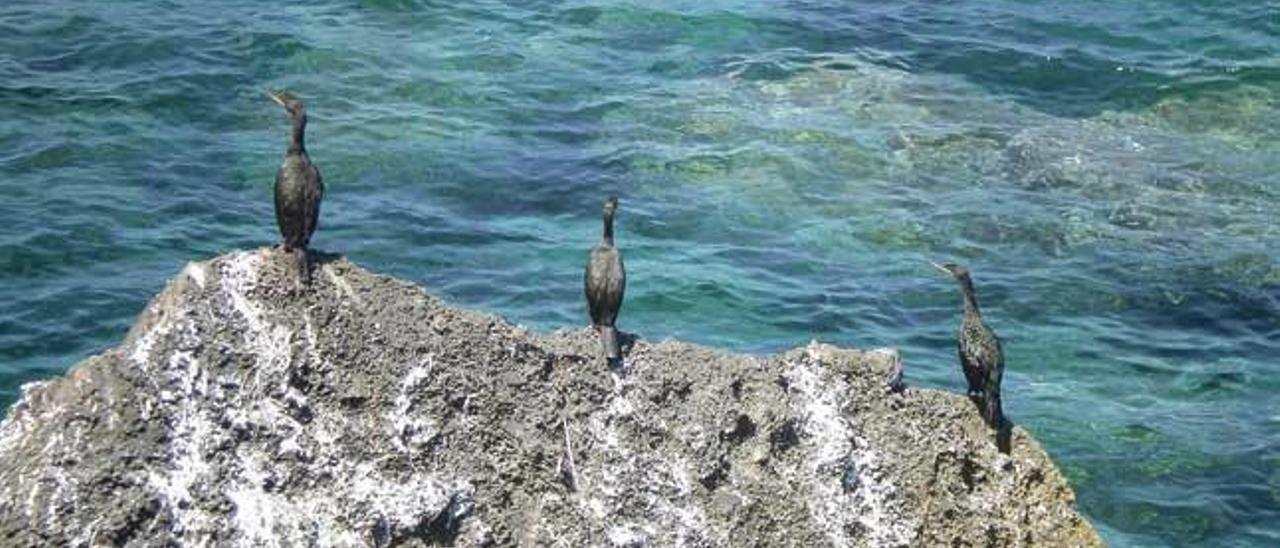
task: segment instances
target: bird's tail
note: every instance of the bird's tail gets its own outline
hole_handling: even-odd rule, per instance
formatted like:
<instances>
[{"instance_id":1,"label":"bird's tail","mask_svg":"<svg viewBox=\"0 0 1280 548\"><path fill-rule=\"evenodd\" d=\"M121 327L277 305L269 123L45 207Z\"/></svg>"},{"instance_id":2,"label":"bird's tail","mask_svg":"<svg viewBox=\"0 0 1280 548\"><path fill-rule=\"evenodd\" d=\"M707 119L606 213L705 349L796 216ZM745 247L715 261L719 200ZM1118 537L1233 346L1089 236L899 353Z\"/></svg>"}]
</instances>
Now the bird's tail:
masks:
<instances>
[{"instance_id":1,"label":"bird's tail","mask_svg":"<svg viewBox=\"0 0 1280 548\"><path fill-rule=\"evenodd\" d=\"M983 417L989 427L997 429L1001 428L1003 421L1001 398L998 388L997 390L988 392L985 396L984 409Z\"/></svg>"},{"instance_id":2,"label":"bird's tail","mask_svg":"<svg viewBox=\"0 0 1280 548\"><path fill-rule=\"evenodd\" d=\"M309 286L311 282L308 257L308 253L306 248L299 247L294 249L292 253L296 262L300 281L305 286Z\"/></svg>"},{"instance_id":3,"label":"bird's tail","mask_svg":"<svg viewBox=\"0 0 1280 548\"><path fill-rule=\"evenodd\" d=\"M618 339L618 332L614 326L599 326L599 332L604 354L607 359L616 359L621 358L621 352Z\"/></svg>"}]
</instances>

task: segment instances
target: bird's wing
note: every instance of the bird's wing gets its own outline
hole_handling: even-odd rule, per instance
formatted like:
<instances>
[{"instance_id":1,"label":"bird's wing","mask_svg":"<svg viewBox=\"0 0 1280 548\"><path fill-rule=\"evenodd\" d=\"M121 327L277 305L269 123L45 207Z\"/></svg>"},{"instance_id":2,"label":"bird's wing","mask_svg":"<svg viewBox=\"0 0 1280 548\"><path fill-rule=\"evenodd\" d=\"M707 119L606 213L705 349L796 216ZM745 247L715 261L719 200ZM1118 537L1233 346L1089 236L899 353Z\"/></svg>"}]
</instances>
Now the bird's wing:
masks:
<instances>
[{"instance_id":1,"label":"bird's wing","mask_svg":"<svg viewBox=\"0 0 1280 548\"><path fill-rule=\"evenodd\" d=\"M972 366L969 362L969 358L966 351L966 346L963 337L957 337L957 352L961 365L965 370L966 376L968 375L968 371Z\"/></svg>"},{"instance_id":2,"label":"bird's wing","mask_svg":"<svg viewBox=\"0 0 1280 548\"><path fill-rule=\"evenodd\" d=\"M609 274L607 278L607 286L605 294L606 303L605 310L609 325L615 324L623 301L626 283L625 270L620 252L614 247L607 258L607 269Z\"/></svg>"},{"instance_id":3,"label":"bird's wing","mask_svg":"<svg viewBox=\"0 0 1280 548\"><path fill-rule=\"evenodd\" d=\"M274 188L274 203L277 216L281 213L282 207L282 184L284 176L284 166L281 166L277 171Z\"/></svg>"},{"instance_id":4,"label":"bird's wing","mask_svg":"<svg viewBox=\"0 0 1280 548\"><path fill-rule=\"evenodd\" d=\"M621 308L624 301L626 285L626 276L625 267L622 258L621 253L617 251L617 266L618 274L616 278L617 281L616 294L617 303L614 311L615 321L617 314Z\"/></svg>"},{"instance_id":5,"label":"bird's wing","mask_svg":"<svg viewBox=\"0 0 1280 548\"><path fill-rule=\"evenodd\" d=\"M612 325L616 319L625 285L625 273L622 269L620 256L616 249L599 244L591 252L584 281L586 295L593 323L603 325Z\"/></svg>"},{"instance_id":6,"label":"bird's wing","mask_svg":"<svg viewBox=\"0 0 1280 548\"><path fill-rule=\"evenodd\" d=\"M598 245L589 254L584 276L584 292L587 302L589 314L593 324L599 324L604 317L604 306L607 289L605 282L605 275L601 266L600 255L604 250Z\"/></svg>"},{"instance_id":7,"label":"bird's wing","mask_svg":"<svg viewBox=\"0 0 1280 548\"><path fill-rule=\"evenodd\" d=\"M982 324L968 326L968 337L961 337L962 355L968 355L967 363L974 368L972 381L985 391L992 385L998 387L999 379L1003 366L1003 354L999 345L999 341L991 330Z\"/></svg>"},{"instance_id":8,"label":"bird's wing","mask_svg":"<svg viewBox=\"0 0 1280 548\"><path fill-rule=\"evenodd\" d=\"M967 330L967 326L963 326L957 336L957 350L963 373L967 384L970 390L981 390L983 385L982 381L984 366L981 356L981 345L975 345Z\"/></svg>"},{"instance_id":9,"label":"bird's wing","mask_svg":"<svg viewBox=\"0 0 1280 548\"><path fill-rule=\"evenodd\" d=\"M308 178L315 183L308 186L307 192L308 194L305 206L307 210L305 217L307 225L305 228L306 239L308 244L311 236L318 227L318 219L324 192L323 180L320 172L316 166L308 161Z\"/></svg>"},{"instance_id":10,"label":"bird's wing","mask_svg":"<svg viewBox=\"0 0 1280 548\"><path fill-rule=\"evenodd\" d=\"M992 343L988 346L995 355L986 357L989 361L989 367L985 370L984 387L984 393L986 397L984 409L984 418L991 427L999 427L1004 423L1001 399L1001 385L1004 366L1003 352L999 338L989 329L985 329Z\"/></svg>"},{"instance_id":11,"label":"bird's wing","mask_svg":"<svg viewBox=\"0 0 1280 548\"><path fill-rule=\"evenodd\" d=\"M275 181L274 192L274 204L277 223L282 236L288 233L287 221L284 209L286 205L287 198L284 194L284 182L286 171L286 165L281 165L277 172ZM289 239L285 236L286 243Z\"/></svg>"},{"instance_id":12,"label":"bird's wing","mask_svg":"<svg viewBox=\"0 0 1280 548\"><path fill-rule=\"evenodd\" d=\"M988 388L998 391L1002 378L1004 367L1004 358L1001 341L994 332L988 329L987 331L994 344L992 345L995 355L989 357L989 366L986 371Z\"/></svg>"}]
</instances>

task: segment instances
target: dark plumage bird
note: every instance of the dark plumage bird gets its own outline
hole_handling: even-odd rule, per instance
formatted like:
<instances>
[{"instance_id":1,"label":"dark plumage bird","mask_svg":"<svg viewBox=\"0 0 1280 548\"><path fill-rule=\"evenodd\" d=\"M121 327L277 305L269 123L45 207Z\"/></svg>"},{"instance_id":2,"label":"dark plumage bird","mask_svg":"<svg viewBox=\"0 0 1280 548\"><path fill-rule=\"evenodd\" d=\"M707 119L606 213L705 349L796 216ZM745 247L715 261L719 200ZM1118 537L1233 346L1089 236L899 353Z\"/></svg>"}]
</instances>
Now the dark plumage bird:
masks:
<instances>
[{"instance_id":1,"label":"dark plumage bird","mask_svg":"<svg viewBox=\"0 0 1280 548\"><path fill-rule=\"evenodd\" d=\"M310 273L307 255L309 241L317 227L320 207L324 192L324 185L320 172L311 161L305 149L305 133L307 117L303 103L295 98L281 94L268 92L272 100L284 107L290 116L292 124L291 137L284 160L277 173L275 185L275 203L276 219L283 238L284 251L295 256L298 266L300 279L305 284L310 284Z\"/></svg>"},{"instance_id":2,"label":"dark plumage bird","mask_svg":"<svg viewBox=\"0 0 1280 548\"><path fill-rule=\"evenodd\" d=\"M618 203L617 197L610 197L605 201L603 209L603 240L591 250L584 275L584 284L585 294L591 319L599 334L606 359L615 360L622 358L615 323L623 301L626 282L626 275L620 251L615 247L614 240L613 223Z\"/></svg>"},{"instance_id":3,"label":"dark plumage bird","mask_svg":"<svg viewBox=\"0 0 1280 548\"><path fill-rule=\"evenodd\" d=\"M1003 422L1001 402L1001 383L1004 366L1004 359L1000 342L994 332L983 323L972 279L968 269L953 263L939 265L934 262L934 266L954 277L960 285L964 301L964 318L957 334L959 359L968 384L968 395L981 398L984 419L990 427L999 429Z\"/></svg>"}]
</instances>

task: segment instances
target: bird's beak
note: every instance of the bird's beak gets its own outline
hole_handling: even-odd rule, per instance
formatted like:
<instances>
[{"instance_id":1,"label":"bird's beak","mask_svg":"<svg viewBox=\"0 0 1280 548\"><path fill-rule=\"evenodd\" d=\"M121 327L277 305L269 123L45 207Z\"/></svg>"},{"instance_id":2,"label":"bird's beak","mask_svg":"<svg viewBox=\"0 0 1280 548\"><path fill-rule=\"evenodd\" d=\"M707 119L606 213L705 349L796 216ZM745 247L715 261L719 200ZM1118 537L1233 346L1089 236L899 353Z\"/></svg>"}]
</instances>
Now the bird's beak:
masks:
<instances>
[{"instance_id":1,"label":"bird's beak","mask_svg":"<svg viewBox=\"0 0 1280 548\"><path fill-rule=\"evenodd\" d=\"M934 267L948 275L952 275L952 273L948 270L942 266L937 263L930 261L930 264Z\"/></svg>"},{"instance_id":2,"label":"bird's beak","mask_svg":"<svg viewBox=\"0 0 1280 548\"><path fill-rule=\"evenodd\" d=\"M267 89L266 93L272 100L282 106L286 106L286 103L282 97L278 94Z\"/></svg>"}]
</instances>

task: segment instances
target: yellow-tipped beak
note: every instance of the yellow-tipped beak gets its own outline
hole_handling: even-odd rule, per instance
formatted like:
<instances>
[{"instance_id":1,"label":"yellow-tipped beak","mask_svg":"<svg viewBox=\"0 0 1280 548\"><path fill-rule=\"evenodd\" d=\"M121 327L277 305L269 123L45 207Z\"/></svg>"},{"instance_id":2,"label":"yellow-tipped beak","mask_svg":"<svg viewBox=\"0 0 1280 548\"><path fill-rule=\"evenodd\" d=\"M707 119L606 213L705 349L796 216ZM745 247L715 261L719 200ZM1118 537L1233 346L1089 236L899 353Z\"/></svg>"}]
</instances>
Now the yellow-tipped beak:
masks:
<instances>
[{"instance_id":1,"label":"yellow-tipped beak","mask_svg":"<svg viewBox=\"0 0 1280 548\"><path fill-rule=\"evenodd\" d=\"M937 263L930 261L930 264L934 267L950 276L952 273L948 270L942 266Z\"/></svg>"},{"instance_id":2,"label":"yellow-tipped beak","mask_svg":"<svg viewBox=\"0 0 1280 548\"><path fill-rule=\"evenodd\" d=\"M267 90L266 93L272 100L282 106L286 106L286 102L281 96L280 94Z\"/></svg>"}]
</instances>

